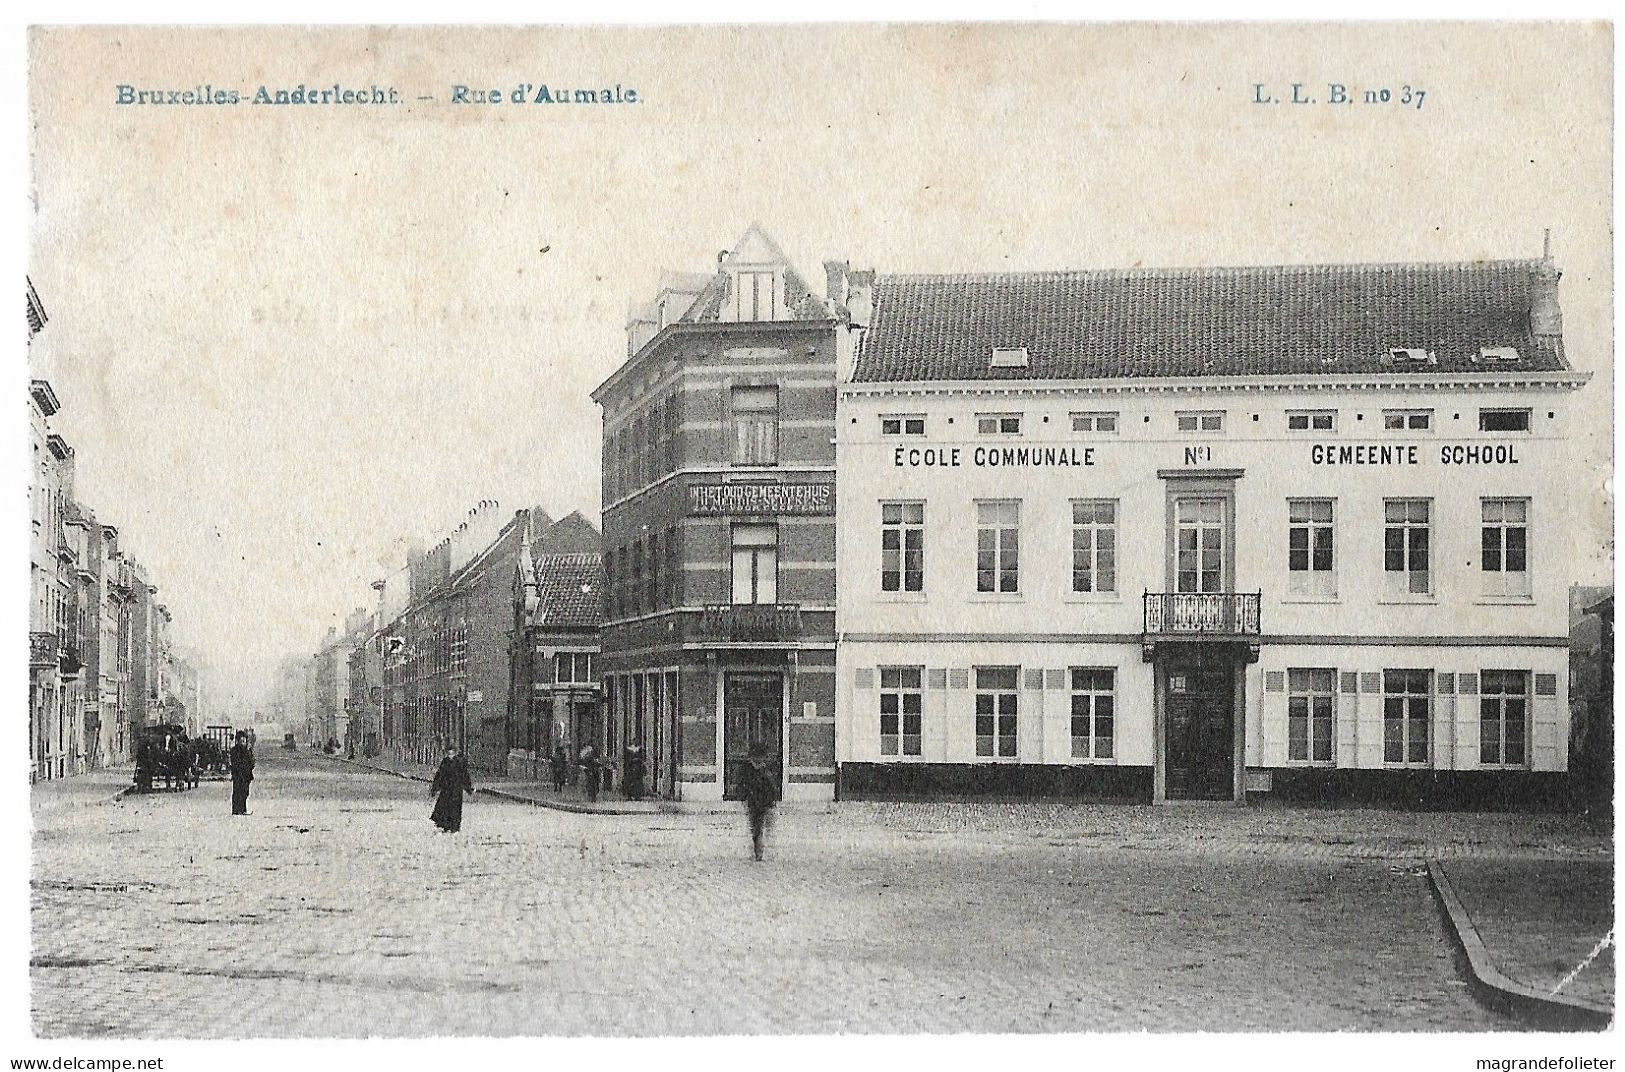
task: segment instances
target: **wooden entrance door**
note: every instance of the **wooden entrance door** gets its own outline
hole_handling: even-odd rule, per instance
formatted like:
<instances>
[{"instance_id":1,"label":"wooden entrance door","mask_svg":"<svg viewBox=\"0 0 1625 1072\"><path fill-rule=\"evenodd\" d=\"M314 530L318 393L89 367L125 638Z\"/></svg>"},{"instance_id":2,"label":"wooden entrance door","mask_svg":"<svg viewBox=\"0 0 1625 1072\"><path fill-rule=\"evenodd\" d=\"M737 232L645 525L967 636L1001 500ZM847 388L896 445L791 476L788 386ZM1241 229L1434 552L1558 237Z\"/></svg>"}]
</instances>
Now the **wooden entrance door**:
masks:
<instances>
[{"instance_id":1,"label":"wooden entrance door","mask_svg":"<svg viewBox=\"0 0 1625 1072\"><path fill-rule=\"evenodd\" d=\"M1167 676L1166 794L1169 799L1228 800L1234 797L1234 668L1229 664L1208 665L1170 666Z\"/></svg>"},{"instance_id":2,"label":"wooden entrance door","mask_svg":"<svg viewBox=\"0 0 1625 1072\"><path fill-rule=\"evenodd\" d=\"M743 800L743 767L753 747L762 743L782 771L783 678L778 673L742 673L728 672L724 683L724 800Z\"/></svg>"}]
</instances>

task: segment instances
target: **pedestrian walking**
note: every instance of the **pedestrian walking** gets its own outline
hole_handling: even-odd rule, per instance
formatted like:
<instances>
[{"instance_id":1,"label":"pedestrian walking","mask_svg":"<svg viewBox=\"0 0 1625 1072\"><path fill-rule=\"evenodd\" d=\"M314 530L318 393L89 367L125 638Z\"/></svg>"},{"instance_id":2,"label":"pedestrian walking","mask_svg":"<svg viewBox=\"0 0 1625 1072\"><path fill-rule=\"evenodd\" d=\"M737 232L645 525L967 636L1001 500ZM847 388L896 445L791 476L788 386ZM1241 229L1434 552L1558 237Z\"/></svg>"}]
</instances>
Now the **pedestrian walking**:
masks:
<instances>
[{"instance_id":1,"label":"pedestrian walking","mask_svg":"<svg viewBox=\"0 0 1625 1072\"><path fill-rule=\"evenodd\" d=\"M248 733L239 729L236 734L236 742L230 751L228 761L233 785L232 815L248 815L247 804L251 782L253 778L254 756L252 748L248 742Z\"/></svg>"},{"instance_id":2,"label":"pedestrian walking","mask_svg":"<svg viewBox=\"0 0 1625 1072\"><path fill-rule=\"evenodd\" d=\"M553 787L555 793L562 793L567 778L568 758L565 748L561 743L555 747L550 757L550 771Z\"/></svg>"},{"instance_id":3,"label":"pedestrian walking","mask_svg":"<svg viewBox=\"0 0 1625 1072\"><path fill-rule=\"evenodd\" d=\"M579 756L579 761L583 782L583 787L589 802L595 803L598 797L599 783L599 765L597 749L590 741L582 750Z\"/></svg>"},{"instance_id":4,"label":"pedestrian walking","mask_svg":"<svg viewBox=\"0 0 1625 1072\"><path fill-rule=\"evenodd\" d=\"M461 828L464 792L472 794L473 788L465 760L455 748L448 748L430 786L430 794L439 794L430 818L444 832L457 832Z\"/></svg>"},{"instance_id":5,"label":"pedestrian walking","mask_svg":"<svg viewBox=\"0 0 1625 1072\"><path fill-rule=\"evenodd\" d=\"M776 760L765 744L759 742L752 746L742 769L743 788L750 826L754 859L759 862L764 859L765 837L771 811L778 798L779 782Z\"/></svg>"},{"instance_id":6,"label":"pedestrian walking","mask_svg":"<svg viewBox=\"0 0 1625 1072\"><path fill-rule=\"evenodd\" d=\"M646 772L644 755L640 744L635 741L624 749L622 770L623 794L627 800L640 800L644 794L644 783Z\"/></svg>"}]
</instances>

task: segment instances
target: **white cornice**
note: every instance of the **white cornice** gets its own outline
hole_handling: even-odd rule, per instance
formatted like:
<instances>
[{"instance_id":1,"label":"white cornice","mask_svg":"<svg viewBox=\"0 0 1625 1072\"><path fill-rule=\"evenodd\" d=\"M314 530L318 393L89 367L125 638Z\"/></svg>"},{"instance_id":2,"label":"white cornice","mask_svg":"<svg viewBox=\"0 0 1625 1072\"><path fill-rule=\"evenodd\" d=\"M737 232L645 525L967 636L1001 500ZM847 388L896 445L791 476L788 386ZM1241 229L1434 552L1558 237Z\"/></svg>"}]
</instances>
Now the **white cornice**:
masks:
<instances>
[{"instance_id":1,"label":"white cornice","mask_svg":"<svg viewBox=\"0 0 1625 1072\"><path fill-rule=\"evenodd\" d=\"M1095 396L1158 394L1241 394L1291 392L1409 392L1485 390L1576 390L1591 380L1590 372L1570 370L1558 372L1502 373L1401 374L1266 376L1226 376L1052 380L892 381L848 382L837 385L842 396L908 397L913 396L1027 396L1050 395Z\"/></svg>"}]
</instances>

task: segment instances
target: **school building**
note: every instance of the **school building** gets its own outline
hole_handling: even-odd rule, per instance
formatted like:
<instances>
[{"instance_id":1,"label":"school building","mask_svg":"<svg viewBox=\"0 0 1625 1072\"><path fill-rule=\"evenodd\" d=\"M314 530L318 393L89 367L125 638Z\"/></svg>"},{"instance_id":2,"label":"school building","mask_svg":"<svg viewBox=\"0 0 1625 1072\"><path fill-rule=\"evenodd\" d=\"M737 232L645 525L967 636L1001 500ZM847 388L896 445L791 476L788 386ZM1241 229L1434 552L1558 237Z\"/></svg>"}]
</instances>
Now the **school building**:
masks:
<instances>
[{"instance_id":1,"label":"school building","mask_svg":"<svg viewBox=\"0 0 1625 1072\"><path fill-rule=\"evenodd\" d=\"M1523 801L1555 792L1568 763L1567 585L1574 476L1564 452L1575 392L1587 379L1564 359L1556 268L1550 261L890 276L868 279L850 375L838 385L835 732L838 795L844 798L1031 793L1148 801L1279 796L1452 802ZM682 534L707 533L708 551L683 578L725 596L727 523L690 513ZM705 437L733 418L723 402L746 361L712 368L725 348L707 339ZM775 375L792 384L812 375L800 356ZM822 345L808 325L786 354ZM724 701L727 681L705 678L704 690ZM740 555L742 518L732 517L733 556Z\"/></svg>"}]
</instances>

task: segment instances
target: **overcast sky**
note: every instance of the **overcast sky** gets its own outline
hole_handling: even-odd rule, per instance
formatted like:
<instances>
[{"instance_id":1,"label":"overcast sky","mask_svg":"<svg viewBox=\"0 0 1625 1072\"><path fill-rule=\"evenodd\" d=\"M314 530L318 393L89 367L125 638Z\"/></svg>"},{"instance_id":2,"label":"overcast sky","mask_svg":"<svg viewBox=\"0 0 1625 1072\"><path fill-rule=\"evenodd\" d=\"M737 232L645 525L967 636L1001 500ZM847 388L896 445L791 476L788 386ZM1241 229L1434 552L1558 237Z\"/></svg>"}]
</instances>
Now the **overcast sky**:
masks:
<instances>
[{"instance_id":1,"label":"overcast sky","mask_svg":"<svg viewBox=\"0 0 1625 1072\"><path fill-rule=\"evenodd\" d=\"M597 517L599 415L588 394L621 361L627 303L650 297L660 268L703 270L756 219L820 287L826 255L886 272L1475 259L1536 256L1549 227L1560 267L1569 360L1597 376L1580 398L1593 417L1575 460L1600 498L1594 525L1576 525L1576 581L1606 578L1600 491L1609 450L1611 262L1607 35L1581 27L1404 28L1371 24L1355 30L1184 28L615 30L36 30L30 64L35 222L31 274L52 320L31 355L64 402L57 426L79 452L79 494L149 569L175 616L174 634L245 685L372 597L369 582L402 565L406 540L435 541L481 498ZM116 89L291 88L299 83L396 86L408 103L392 108L116 106ZM454 83L511 90L517 84L634 86L643 100L631 106L451 106ZM1321 97L1327 84L1425 88L1424 106L1255 106L1254 82L1284 95L1293 79Z\"/></svg>"}]
</instances>

